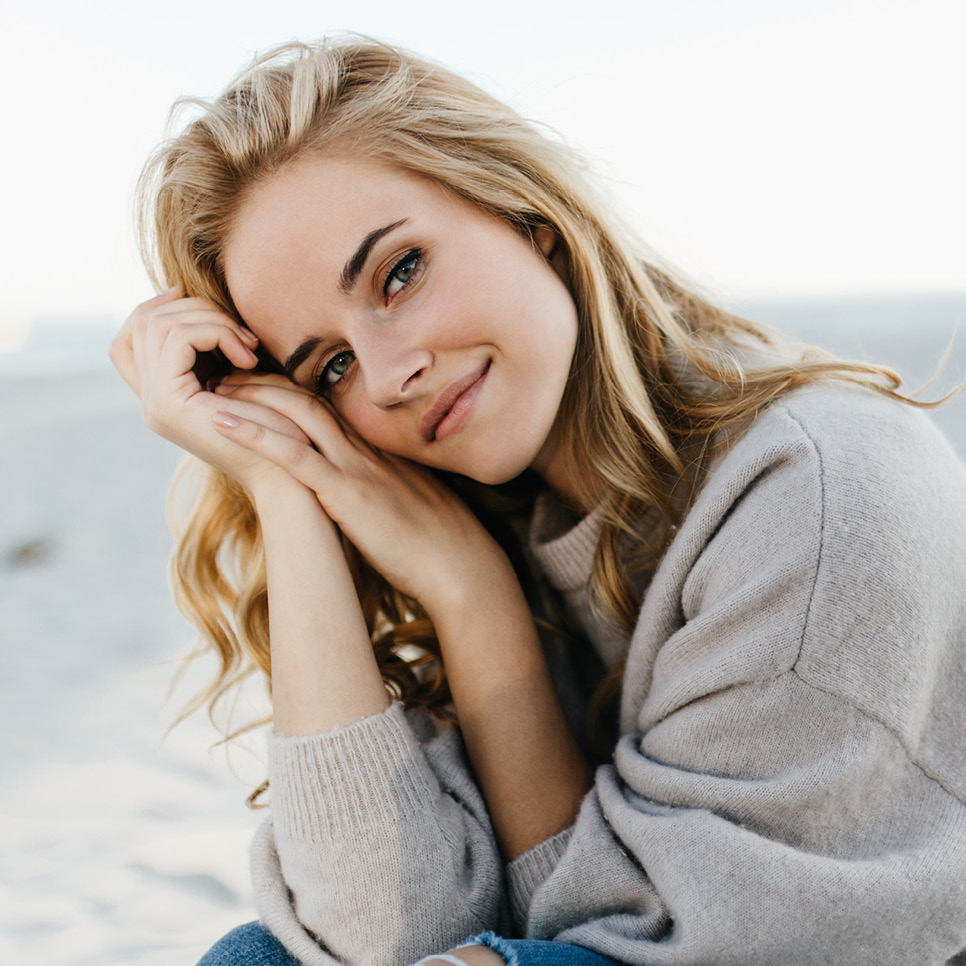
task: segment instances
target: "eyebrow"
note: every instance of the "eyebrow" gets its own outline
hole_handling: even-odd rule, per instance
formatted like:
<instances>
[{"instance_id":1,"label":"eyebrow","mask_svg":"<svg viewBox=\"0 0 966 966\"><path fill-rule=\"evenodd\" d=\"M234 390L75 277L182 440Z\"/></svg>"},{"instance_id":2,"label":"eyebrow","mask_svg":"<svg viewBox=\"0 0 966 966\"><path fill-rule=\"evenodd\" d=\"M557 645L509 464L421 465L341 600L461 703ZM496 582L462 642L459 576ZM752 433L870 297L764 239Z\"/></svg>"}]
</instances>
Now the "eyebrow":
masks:
<instances>
[{"instance_id":1,"label":"eyebrow","mask_svg":"<svg viewBox=\"0 0 966 966\"><path fill-rule=\"evenodd\" d=\"M408 217L374 230L367 234L344 267L340 276L339 287L347 295L355 284L375 244L382 238L407 222ZM298 369L315 350L323 340L317 337L308 337L301 342L283 364L284 373L290 381L295 382L295 374Z\"/></svg>"},{"instance_id":2,"label":"eyebrow","mask_svg":"<svg viewBox=\"0 0 966 966\"><path fill-rule=\"evenodd\" d=\"M341 290L346 294L350 292L363 268L373 246L386 235L406 223L409 219L402 219L384 227L376 229L367 234L355 252L347 262L341 274L339 284Z\"/></svg>"},{"instance_id":3,"label":"eyebrow","mask_svg":"<svg viewBox=\"0 0 966 966\"><path fill-rule=\"evenodd\" d=\"M303 340L286 360L283 365L284 374L290 381L295 382L295 372L315 350L323 340L317 337L310 337Z\"/></svg>"}]
</instances>

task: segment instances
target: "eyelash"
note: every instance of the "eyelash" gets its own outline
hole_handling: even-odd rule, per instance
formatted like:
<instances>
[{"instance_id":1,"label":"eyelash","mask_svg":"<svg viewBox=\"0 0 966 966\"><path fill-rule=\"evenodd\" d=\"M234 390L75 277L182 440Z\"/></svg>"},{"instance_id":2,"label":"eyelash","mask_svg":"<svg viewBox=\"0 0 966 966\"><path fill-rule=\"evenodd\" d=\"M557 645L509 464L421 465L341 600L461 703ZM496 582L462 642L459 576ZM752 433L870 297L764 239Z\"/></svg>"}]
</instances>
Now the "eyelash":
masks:
<instances>
[{"instance_id":1,"label":"eyelash","mask_svg":"<svg viewBox=\"0 0 966 966\"><path fill-rule=\"evenodd\" d=\"M408 288L418 275L421 269L423 258L421 249L415 247L397 260L387 273L383 282L382 289L384 298L390 301ZM315 395L326 395L344 379L347 372L343 372L336 380L330 381L333 365L346 356L353 356L346 368L354 361L354 354L351 349L343 349L331 356L319 373L315 381ZM397 277L407 266L412 266L410 277L404 281ZM390 295L389 289L394 280L401 281L401 288Z\"/></svg>"},{"instance_id":2,"label":"eyelash","mask_svg":"<svg viewBox=\"0 0 966 966\"><path fill-rule=\"evenodd\" d=\"M315 395L320 396L326 395L344 379L346 373L344 372L334 381L329 381L329 375L334 364L340 359L350 355L352 359L346 367L347 371L355 356L351 349L343 349L332 355L323 367L316 378L314 391Z\"/></svg>"},{"instance_id":3,"label":"eyelash","mask_svg":"<svg viewBox=\"0 0 966 966\"><path fill-rule=\"evenodd\" d=\"M421 249L415 248L410 250L399 259L389 270L382 285L382 292L385 299L390 300L398 296L401 292L405 291L418 275L422 267L423 258ZM412 268L410 277L402 282L402 287L391 295L389 291L392 282L396 279L400 272L411 264Z\"/></svg>"}]
</instances>

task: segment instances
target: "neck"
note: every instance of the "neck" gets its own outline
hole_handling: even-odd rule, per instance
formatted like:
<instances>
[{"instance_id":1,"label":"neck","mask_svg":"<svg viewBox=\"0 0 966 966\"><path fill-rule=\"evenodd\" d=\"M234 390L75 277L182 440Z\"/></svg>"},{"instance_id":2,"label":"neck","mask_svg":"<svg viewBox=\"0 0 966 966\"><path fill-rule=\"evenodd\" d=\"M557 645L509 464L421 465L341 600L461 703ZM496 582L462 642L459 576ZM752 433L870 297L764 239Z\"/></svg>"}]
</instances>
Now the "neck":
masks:
<instances>
[{"instance_id":1,"label":"neck","mask_svg":"<svg viewBox=\"0 0 966 966\"><path fill-rule=\"evenodd\" d=\"M561 447L557 446L553 455L545 464L540 461L534 463L532 468L557 495L565 506L582 515L587 513L599 503L603 495L603 488L589 468L579 467L572 461L565 458Z\"/></svg>"}]
</instances>

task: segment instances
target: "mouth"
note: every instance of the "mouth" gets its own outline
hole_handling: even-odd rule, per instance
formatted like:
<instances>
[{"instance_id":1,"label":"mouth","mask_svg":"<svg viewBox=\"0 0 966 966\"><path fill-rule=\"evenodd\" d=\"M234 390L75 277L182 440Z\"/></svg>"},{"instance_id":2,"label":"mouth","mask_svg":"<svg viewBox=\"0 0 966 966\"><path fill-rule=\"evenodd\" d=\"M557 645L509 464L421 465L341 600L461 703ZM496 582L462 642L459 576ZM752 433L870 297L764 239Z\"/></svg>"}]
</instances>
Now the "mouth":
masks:
<instances>
[{"instance_id":1,"label":"mouth","mask_svg":"<svg viewBox=\"0 0 966 966\"><path fill-rule=\"evenodd\" d=\"M417 431L421 438L427 442L433 442L442 439L456 431L472 409L492 362L488 359L478 368L447 386L440 394L435 402L419 421Z\"/></svg>"}]
</instances>

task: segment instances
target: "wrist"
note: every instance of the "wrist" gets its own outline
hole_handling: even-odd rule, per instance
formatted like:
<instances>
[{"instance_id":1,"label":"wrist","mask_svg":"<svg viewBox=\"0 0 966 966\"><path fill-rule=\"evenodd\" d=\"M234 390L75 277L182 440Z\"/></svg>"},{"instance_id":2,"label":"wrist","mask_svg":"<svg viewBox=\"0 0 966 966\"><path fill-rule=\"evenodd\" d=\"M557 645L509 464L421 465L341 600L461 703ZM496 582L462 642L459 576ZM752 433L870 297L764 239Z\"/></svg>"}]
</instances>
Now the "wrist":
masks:
<instances>
[{"instance_id":1,"label":"wrist","mask_svg":"<svg viewBox=\"0 0 966 966\"><path fill-rule=\"evenodd\" d=\"M246 487L257 509L267 511L279 505L291 505L291 502L318 505L315 494L284 470L276 469L261 473L255 480L247 483Z\"/></svg>"},{"instance_id":2,"label":"wrist","mask_svg":"<svg viewBox=\"0 0 966 966\"><path fill-rule=\"evenodd\" d=\"M434 571L437 575L430 580L430 571L426 571L427 590L416 596L428 616L437 627L450 623L458 623L476 611L489 609L493 601L506 600L518 593L522 601L523 594L509 559L500 546L486 534L486 541L461 550L456 560L448 560Z\"/></svg>"},{"instance_id":3,"label":"wrist","mask_svg":"<svg viewBox=\"0 0 966 966\"><path fill-rule=\"evenodd\" d=\"M319 502L316 493L283 471L276 474L265 477L249 490L262 531L267 535L276 532L287 535L285 539L291 539L292 534L304 536L311 532L344 561L341 537L338 529Z\"/></svg>"},{"instance_id":4,"label":"wrist","mask_svg":"<svg viewBox=\"0 0 966 966\"><path fill-rule=\"evenodd\" d=\"M480 621L496 624L506 620L523 619L530 620L529 606L509 559L496 542L474 554L465 554L458 565L451 568L444 579L435 583L433 592L419 600L441 637L448 637L450 629L457 638L459 629L471 622Z\"/></svg>"}]
</instances>

